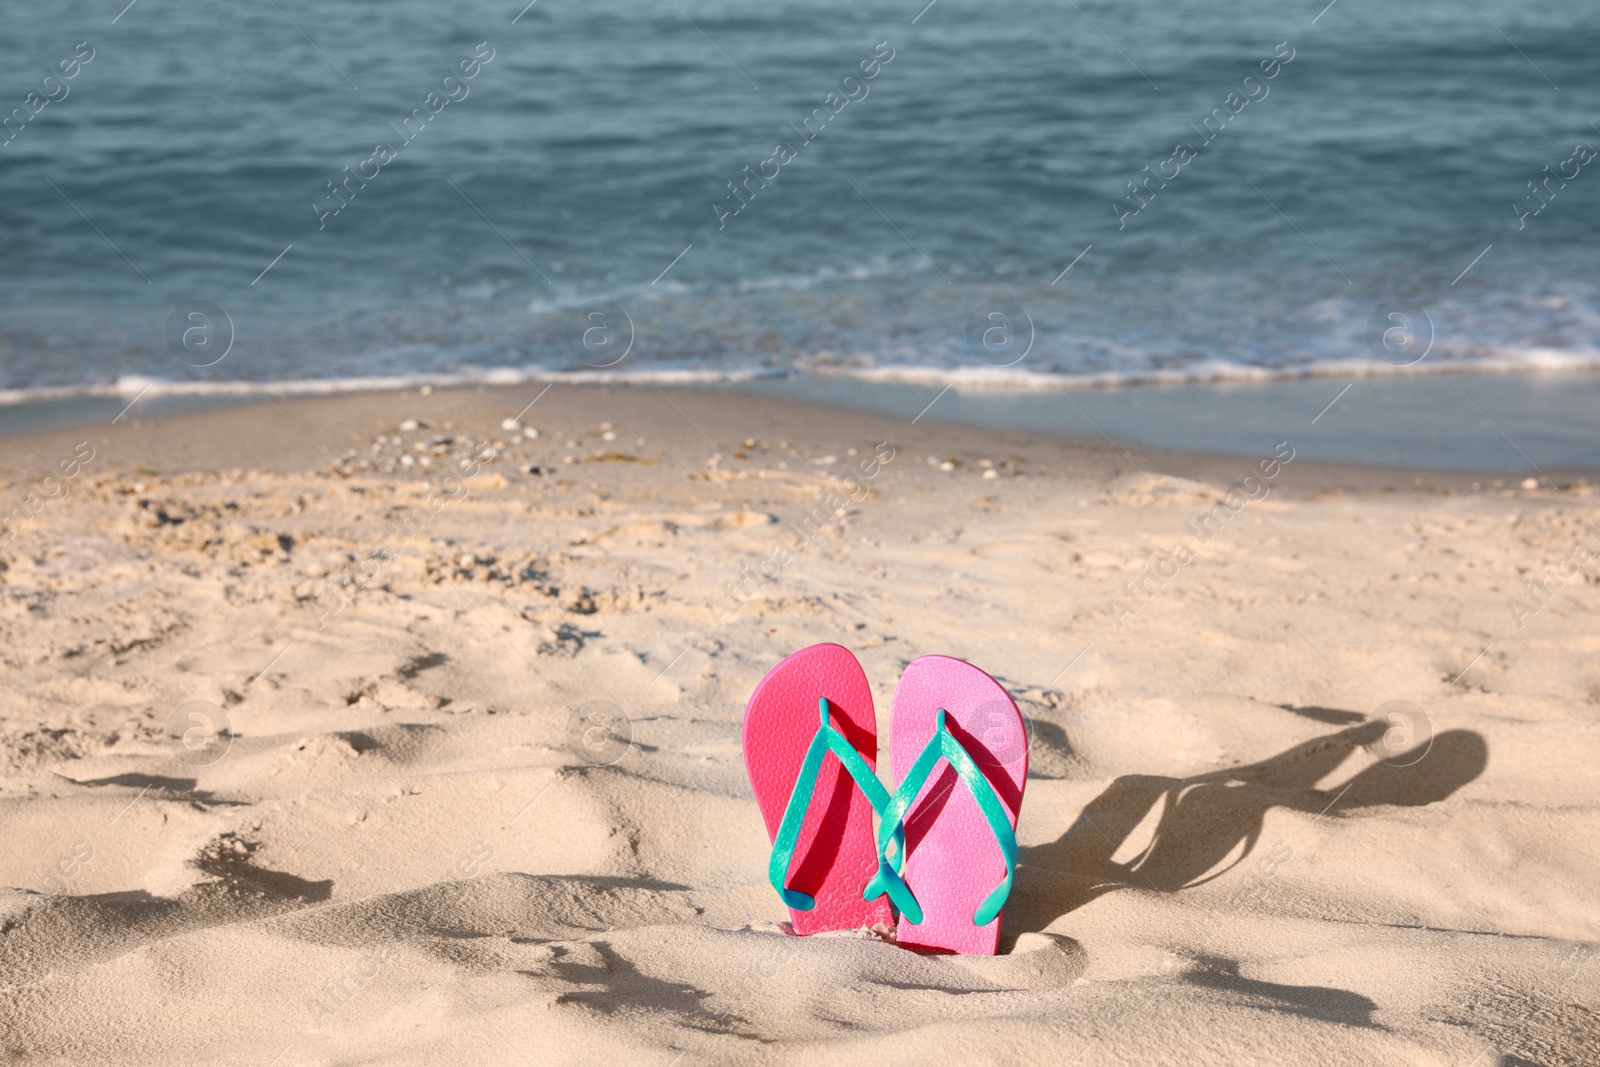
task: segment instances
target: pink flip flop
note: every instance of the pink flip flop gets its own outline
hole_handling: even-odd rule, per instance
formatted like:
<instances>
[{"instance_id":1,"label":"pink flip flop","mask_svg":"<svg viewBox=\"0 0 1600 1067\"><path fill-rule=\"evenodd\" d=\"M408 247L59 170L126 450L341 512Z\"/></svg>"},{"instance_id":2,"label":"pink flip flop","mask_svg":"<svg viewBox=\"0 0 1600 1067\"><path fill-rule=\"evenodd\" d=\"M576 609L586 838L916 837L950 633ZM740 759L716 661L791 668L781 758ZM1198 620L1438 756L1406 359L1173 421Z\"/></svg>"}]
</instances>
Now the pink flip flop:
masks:
<instances>
[{"instance_id":1,"label":"pink flip flop","mask_svg":"<svg viewBox=\"0 0 1600 1067\"><path fill-rule=\"evenodd\" d=\"M905 669L894 694L890 758L898 788L883 813L878 844L885 850L893 831L903 826L906 840L902 874L898 877L885 859L879 866L889 894L901 911L897 940L901 946L924 952L993 955L997 948L1003 908L1015 872L1016 846L1014 831L1026 782L1029 749L1024 722L1013 700L999 683L976 667L948 656L917 657Z\"/></svg>"},{"instance_id":2,"label":"pink flip flop","mask_svg":"<svg viewBox=\"0 0 1600 1067\"><path fill-rule=\"evenodd\" d=\"M797 935L890 924L894 919L878 873L880 864L874 838L873 813L888 805L888 792L874 775L878 738L871 690L861 666L850 651L836 644L816 644L788 656L764 677L750 698L743 723L743 748L752 788L774 848L768 878L790 909L793 928Z\"/></svg>"}]
</instances>

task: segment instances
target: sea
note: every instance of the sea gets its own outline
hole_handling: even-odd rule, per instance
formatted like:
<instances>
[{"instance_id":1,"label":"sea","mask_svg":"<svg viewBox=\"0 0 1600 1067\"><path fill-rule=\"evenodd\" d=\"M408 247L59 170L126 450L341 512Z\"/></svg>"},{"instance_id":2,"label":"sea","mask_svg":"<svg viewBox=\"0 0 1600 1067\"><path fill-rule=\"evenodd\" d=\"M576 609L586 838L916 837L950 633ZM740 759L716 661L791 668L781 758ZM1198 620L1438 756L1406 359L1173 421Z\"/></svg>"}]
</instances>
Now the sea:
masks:
<instances>
[{"instance_id":1,"label":"sea","mask_svg":"<svg viewBox=\"0 0 1600 1067\"><path fill-rule=\"evenodd\" d=\"M1600 371L1600 66L1600 8L1555 0L1294 0L933 0L725 0L191 1L60 0L5 6L0 57L0 429L33 425L24 410L86 398L236 397L481 382L618 381L735 386L778 381L914 406L951 388L991 422L1054 398L1197 384L1322 382L1311 408L1349 382L1474 372L1510 379Z\"/></svg>"}]
</instances>

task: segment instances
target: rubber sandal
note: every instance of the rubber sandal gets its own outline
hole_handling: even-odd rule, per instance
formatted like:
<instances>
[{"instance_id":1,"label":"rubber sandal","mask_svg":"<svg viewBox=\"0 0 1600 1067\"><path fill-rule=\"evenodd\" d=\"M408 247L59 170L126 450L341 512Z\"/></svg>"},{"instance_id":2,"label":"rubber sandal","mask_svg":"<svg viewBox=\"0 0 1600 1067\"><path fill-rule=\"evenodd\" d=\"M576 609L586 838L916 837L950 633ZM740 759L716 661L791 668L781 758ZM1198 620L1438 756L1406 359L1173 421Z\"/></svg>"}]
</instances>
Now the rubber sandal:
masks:
<instances>
[{"instance_id":1,"label":"rubber sandal","mask_svg":"<svg viewBox=\"0 0 1600 1067\"><path fill-rule=\"evenodd\" d=\"M894 920L883 886L872 818L890 802L888 792L875 775L877 740L872 694L864 672L852 652L836 644L818 644L801 650L784 659L763 678L750 698L744 719L743 742L747 772L773 848L768 878L788 906L797 935L891 924Z\"/></svg>"},{"instance_id":2,"label":"rubber sandal","mask_svg":"<svg viewBox=\"0 0 1600 1067\"><path fill-rule=\"evenodd\" d=\"M1028 751L1026 728L1014 701L998 682L971 664L945 656L922 656L908 664L894 694L890 752L897 788L884 811L879 833L880 878L901 914L896 937L900 946L924 952L993 955L997 948L1004 904L1010 892L1016 861L1015 827L1026 782ZM892 866L888 856L895 831L904 830L904 848Z\"/></svg>"}]
</instances>

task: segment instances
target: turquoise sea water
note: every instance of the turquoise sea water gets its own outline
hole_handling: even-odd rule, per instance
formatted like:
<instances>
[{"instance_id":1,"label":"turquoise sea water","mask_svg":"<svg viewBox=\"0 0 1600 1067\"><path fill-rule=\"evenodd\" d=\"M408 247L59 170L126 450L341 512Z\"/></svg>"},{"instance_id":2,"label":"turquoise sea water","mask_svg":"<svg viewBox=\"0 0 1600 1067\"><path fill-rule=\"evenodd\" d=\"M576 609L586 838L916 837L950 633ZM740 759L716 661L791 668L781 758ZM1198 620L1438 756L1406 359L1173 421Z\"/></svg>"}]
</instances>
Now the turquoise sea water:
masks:
<instances>
[{"instance_id":1,"label":"turquoise sea water","mask_svg":"<svg viewBox=\"0 0 1600 1067\"><path fill-rule=\"evenodd\" d=\"M833 373L931 385L951 380L1021 389L1147 381L1406 373L1469 365L1509 370L1600 366L1595 240L1600 234L1599 10L1579 3L1433 0L1411 3L1124 2L736 3L720 0L357 3L65 2L8 9L0 49L0 341L0 389L7 400L98 393L243 391L285 381L306 389L558 371L687 379Z\"/></svg>"}]
</instances>

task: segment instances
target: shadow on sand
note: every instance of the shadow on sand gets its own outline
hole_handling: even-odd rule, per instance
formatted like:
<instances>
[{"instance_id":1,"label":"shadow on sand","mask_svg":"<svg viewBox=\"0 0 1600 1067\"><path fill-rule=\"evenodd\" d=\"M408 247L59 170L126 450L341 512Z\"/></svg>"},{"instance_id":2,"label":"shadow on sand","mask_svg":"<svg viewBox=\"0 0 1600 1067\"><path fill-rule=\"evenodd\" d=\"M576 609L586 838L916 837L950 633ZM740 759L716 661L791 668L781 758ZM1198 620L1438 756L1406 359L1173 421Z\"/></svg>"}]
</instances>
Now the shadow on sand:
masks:
<instances>
[{"instance_id":1,"label":"shadow on sand","mask_svg":"<svg viewBox=\"0 0 1600 1067\"><path fill-rule=\"evenodd\" d=\"M1480 734L1457 729L1437 734L1427 754L1407 767L1379 761L1340 785L1321 790L1314 785L1333 772L1355 749L1381 739L1388 724L1372 720L1302 743L1264 761L1184 778L1144 775L1121 776L1092 800L1056 841L1021 849L1015 890L1006 915L1007 935L1042 930L1056 919L1106 893L1128 886L1172 893L1212 881L1248 857L1258 844L1267 812L1278 807L1336 819L1358 808L1382 805L1421 806L1441 801L1480 775L1487 764L1487 744ZM1112 860L1155 809L1160 813L1148 843L1124 863Z\"/></svg>"}]
</instances>

